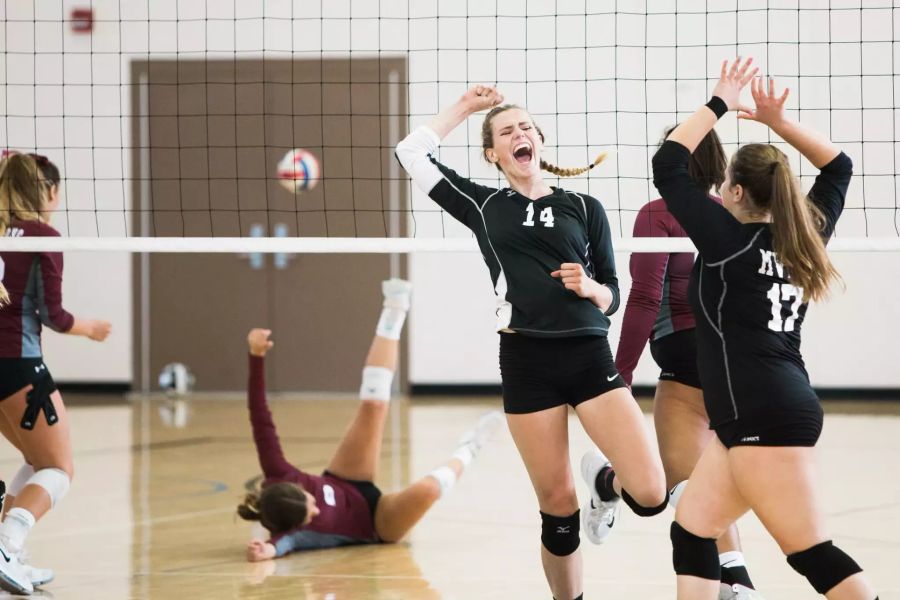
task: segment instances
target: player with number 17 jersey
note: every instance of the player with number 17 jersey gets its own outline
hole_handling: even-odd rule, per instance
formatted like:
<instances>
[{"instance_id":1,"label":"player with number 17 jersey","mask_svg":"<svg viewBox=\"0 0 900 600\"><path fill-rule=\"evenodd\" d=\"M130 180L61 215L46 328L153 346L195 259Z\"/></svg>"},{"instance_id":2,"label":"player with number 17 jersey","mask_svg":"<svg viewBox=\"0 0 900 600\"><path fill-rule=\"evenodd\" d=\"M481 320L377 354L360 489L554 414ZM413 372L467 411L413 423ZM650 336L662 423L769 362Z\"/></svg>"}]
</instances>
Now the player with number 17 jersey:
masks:
<instances>
[{"instance_id":1,"label":"player with number 17 jersey","mask_svg":"<svg viewBox=\"0 0 900 600\"><path fill-rule=\"evenodd\" d=\"M791 439L796 439L800 426L810 429L799 436L814 443L820 433L822 409L810 382L800 351L801 329L807 309L802 288L795 287L774 251L771 223L741 223L719 204L711 200L691 182L687 172L688 150L676 142L666 141L653 159L656 185L673 213L700 251L692 273L689 296L697 320L698 364L711 426L724 435L722 426L733 421L733 443L779 445L781 432L772 431L772 422L781 422L786 432L794 428ZM830 238L843 207L852 172L852 161L842 152L822 168L807 196L824 216L823 238ZM768 430L770 439L760 439L758 432Z\"/></svg>"}]
</instances>

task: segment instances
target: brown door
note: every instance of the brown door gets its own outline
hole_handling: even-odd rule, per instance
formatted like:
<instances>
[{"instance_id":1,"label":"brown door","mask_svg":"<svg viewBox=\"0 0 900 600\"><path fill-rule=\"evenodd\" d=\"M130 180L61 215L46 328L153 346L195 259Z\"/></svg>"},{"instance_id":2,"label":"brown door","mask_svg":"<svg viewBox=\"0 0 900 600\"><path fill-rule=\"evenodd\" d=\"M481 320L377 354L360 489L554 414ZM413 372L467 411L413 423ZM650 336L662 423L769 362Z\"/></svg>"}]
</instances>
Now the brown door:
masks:
<instances>
[{"instance_id":1,"label":"brown door","mask_svg":"<svg viewBox=\"0 0 900 600\"><path fill-rule=\"evenodd\" d=\"M153 61L134 64L136 151L134 155L136 219L134 235L171 236L237 236L260 235L367 237L405 235L397 216L407 207L406 186L396 186L392 147L405 133L405 93L400 95L406 64L399 60L267 61ZM152 390L161 367L170 362L183 362L196 374L198 390L242 390L246 382L246 331L253 326L272 327L278 345L269 362L271 390L354 390L381 303L380 281L392 273L388 255L321 255L241 257L230 255L153 254L135 258L137 389L148 379ZM315 189L297 196L282 189L273 175L278 160L292 147L305 147L319 158L323 178Z\"/></svg>"}]
</instances>

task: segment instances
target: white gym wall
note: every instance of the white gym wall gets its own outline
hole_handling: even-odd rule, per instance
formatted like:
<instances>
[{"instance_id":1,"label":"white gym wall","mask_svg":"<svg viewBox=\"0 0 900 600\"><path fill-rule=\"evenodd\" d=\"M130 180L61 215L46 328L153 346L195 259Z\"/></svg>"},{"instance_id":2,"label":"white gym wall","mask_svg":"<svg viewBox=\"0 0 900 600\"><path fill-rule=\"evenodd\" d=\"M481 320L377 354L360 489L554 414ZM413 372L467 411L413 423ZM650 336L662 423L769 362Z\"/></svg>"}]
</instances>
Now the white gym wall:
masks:
<instances>
[{"instance_id":1,"label":"white gym wall","mask_svg":"<svg viewBox=\"0 0 900 600\"><path fill-rule=\"evenodd\" d=\"M852 185L847 208L880 207L888 210L849 210L839 225L838 235L897 237L895 183L894 60L892 44L899 14L888 0L742 0L735 14L736 0L623 2L608 0L368 1L243 0L237 4L200 0L99 0L57 3L0 1L6 26L0 30L3 52L0 147L41 151L59 164L66 179L63 210L53 222L64 235L123 235L130 201L130 149L121 149L130 139L130 58L177 56L189 57L270 56L382 56L408 54L410 130L457 98L469 82L498 81L508 100L528 105L548 137L548 158L565 166L583 166L600 150L616 144L619 152L585 179L566 180L562 185L597 196L608 210L613 229L629 237L634 212L655 194L647 179L651 147L664 129L705 101L709 87L703 77L714 74L722 58L752 53L766 73L805 75L780 80L792 88L791 108L803 107L803 118L841 141L861 174ZM493 292L479 255L424 254L411 257L411 276L416 286L410 329L410 382L417 384L478 384L499 382ZM900 255L844 254L834 256L848 286L828 303L810 309L803 347L815 385L822 387L900 387L894 344L900 329ZM48 333L44 350L59 381L130 382L132 375L131 261L126 254L71 253L66 255L65 304L77 316L109 318L115 333L105 345ZM496 173L480 160L478 117L451 134L441 160L460 171L496 184ZM425 212L415 215L417 237L468 235L453 219ZM764 129L725 118L719 130L730 151L735 140L765 139ZM73 34L65 20L74 5L92 5L96 20L92 35ZM652 384L657 373L646 355L634 377L637 384ZM627 255L617 256L624 305L629 286ZM433 210L434 206L416 190L412 207ZM622 314L620 309L609 338L615 348ZM93 207L113 210L98 217ZM629 14L611 14L627 4ZM805 163L804 177L814 171Z\"/></svg>"}]
</instances>

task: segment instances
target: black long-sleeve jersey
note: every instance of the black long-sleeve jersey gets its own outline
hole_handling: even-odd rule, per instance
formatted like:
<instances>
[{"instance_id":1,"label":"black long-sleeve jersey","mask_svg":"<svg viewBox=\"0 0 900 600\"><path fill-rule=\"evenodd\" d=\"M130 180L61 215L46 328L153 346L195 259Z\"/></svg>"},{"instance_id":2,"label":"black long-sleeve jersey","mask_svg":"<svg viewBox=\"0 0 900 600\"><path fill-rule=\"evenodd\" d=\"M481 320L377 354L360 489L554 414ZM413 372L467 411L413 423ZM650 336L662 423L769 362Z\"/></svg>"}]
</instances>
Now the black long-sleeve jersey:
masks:
<instances>
[{"instance_id":1,"label":"black long-sleeve jersey","mask_svg":"<svg viewBox=\"0 0 900 600\"><path fill-rule=\"evenodd\" d=\"M770 415L811 406L819 401L811 387L800 350L802 325L807 309L803 299L803 290L791 284L790 277L774 252L770 225L765 223L741 223L693 182L688 174L689 150L677 142L667 140L653 158L654 182L670 210L699 250L690 280L689 297L697 324L698 362L707 410L713 427L738 419ZM826 222L823 237L829 238L842 211L852 172L852 161L842 153L821 169L808 197L824 214Z\"/></svg>"},{"instance_id":2,"label":"black long-sleeve jersey","mask_svg":"<svg viewBox=\"0 0 900 600\"><path fill-rule=\"evenodd\" d=\"M430 129L422 126L397 145L396 157L420 188L447 212L474 232L491 277L497 297L497 331L510 330L535 337L567 337L608 334L609 317L619 306L619 294L609 224L604 210L597 200L589 196L554 188L552 194L533 201L510 188L498 189L476 184L433 159L441 139ZM590 301L565 288L561 280L550 276L563 263L581 263L588 275L612 291L613 302L605 314Z\"/></svg>"}]
</instances>

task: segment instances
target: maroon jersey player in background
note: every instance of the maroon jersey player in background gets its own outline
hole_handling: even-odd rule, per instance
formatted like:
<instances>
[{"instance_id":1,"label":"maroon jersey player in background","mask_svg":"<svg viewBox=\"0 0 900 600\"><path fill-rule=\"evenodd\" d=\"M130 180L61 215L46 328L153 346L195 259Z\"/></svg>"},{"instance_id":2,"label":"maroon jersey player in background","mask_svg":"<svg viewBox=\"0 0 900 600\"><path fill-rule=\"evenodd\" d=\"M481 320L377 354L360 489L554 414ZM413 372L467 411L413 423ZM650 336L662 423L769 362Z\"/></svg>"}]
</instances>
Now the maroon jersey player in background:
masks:
<instances>
[{"instance_id":1,"label":"maroon jersey player in background","mask_svg":"<svg viewBox=\"0 0 900 600\"><path fill-rule=\"evenodd\" d=\"M25 539L33 525L64 496L68 489L73 469L68 420L62 398L43 360L41 345L42 324L60 333L83 336L102 342L110 332L111 326L107 321L78 319L65 310L62 303L63 256L56 252L0 252L0 259L4 263L3 284L8 294L8 302L0 310L0 431L23 455L24 463L10 483L0 530L0 587L14 593L26 594L54 577L50 570L33 568L23 562L21 556ZM0 235L10 237L59 236L48 220L59 203L59 170L44 156L13 153L0 160Z\"/></svg>"},{"instance_id":2,"label":"maroon jersey player in background","mask_svg":"<svg viewBox=\"0 0 900 600\"><path fill-rule=\"evenodd\" d=\"M669 489L687 479L713 434L705 407L698 370L694 318L688 299L688 284L694 261L693 253L633 253L630 260L632 284L626 306L616 358L616 367L627 383L632 384L633 372L649 339L652 356L661 370L655 392L653 411L657 438ZM762 598L754 589L745 565L737 529L734 525L718 540L721 573L720 600L750 600ZM691 178L701 190L710 193L724 182L727 161L716 131L710 131L692 155L688 167ZM633 237L680 238L688 235L667 208L663 199L656 199L641 207L634 225ZM666 137L673 131L673 127L666 131Z\"/></svg>"}]
</instances>

